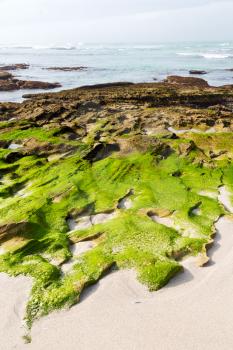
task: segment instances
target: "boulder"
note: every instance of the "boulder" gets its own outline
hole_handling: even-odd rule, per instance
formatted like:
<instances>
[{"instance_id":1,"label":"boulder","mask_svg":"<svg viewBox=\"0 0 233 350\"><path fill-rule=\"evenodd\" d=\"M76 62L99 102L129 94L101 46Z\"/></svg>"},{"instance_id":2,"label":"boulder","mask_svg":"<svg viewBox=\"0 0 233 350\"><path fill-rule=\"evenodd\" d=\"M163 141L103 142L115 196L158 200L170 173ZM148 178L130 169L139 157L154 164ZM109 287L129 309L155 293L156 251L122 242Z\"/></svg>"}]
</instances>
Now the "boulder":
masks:
<instances>
[{"instance_id":1,"label":"boulder","mask_svg":"<svg viewBox=\"0 0 233 350\"><path fill-rule=\"evenodd\" d=\"M208 82L203 79L199 78L190 77L174 76L169 76L163 81L166 83L176 85L184 86L199 87L209 87L209 86Z\"/></svg>"},{"instance_id":2,"label":"boulder","mask_svg":"<svg viewBox=\"0 0 233 350\"><path fill-rule=\"evenodd\" d=\"M7 80L12 78L12 74L11 74L7 72L3 72L5 71L1 72L0 70L0 80Z\"/></svg>"}]
</instances>

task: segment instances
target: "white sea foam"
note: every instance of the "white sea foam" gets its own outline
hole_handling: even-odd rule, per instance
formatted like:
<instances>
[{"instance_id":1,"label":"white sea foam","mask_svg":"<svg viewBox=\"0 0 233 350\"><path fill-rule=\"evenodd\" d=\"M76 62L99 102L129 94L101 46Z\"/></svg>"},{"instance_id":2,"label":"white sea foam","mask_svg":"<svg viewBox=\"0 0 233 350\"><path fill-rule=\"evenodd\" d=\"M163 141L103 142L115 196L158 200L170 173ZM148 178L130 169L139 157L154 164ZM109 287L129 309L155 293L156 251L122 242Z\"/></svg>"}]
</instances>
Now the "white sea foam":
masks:
<instances>
[{"instance_id":1,"label":"white sea foam","mask_svg":"<svg viewBox=\"0 0 233 350\"><path fill-rule=\"evenodd\" d=\"M177 55L184 56L197 57L209 59L222 59L233 58L233 55L229 53L207 53L189 52L178 52Z\"/></svg>"},{"instance_id":2,"label":"white sea foam","mask_svg":"<svg viewBox=\"0 0 233 350\"><path fill-rule=\"evenodd\" d=\"M1 43L0 48L0 52L4 55L2 64L6 65L20 63L27 63L31 66L26 70L21 70L18 74L21 79L53 82L57 81L62 85L62 89L76 88L81 86L102 83L108 83L116 81L130 81L134 83L143 82L153 82L155 77L161 82L167 75L189 75L189 69L197 69L209 71L205 78L211 86L216 86L232 84L233 80L231 69L233 62L233 41L230 45L222 46L224 42L214 43L191 43L185 44L177 43L169 44L160 43L102 44L104 43L89 44L67 41L69 42L52 42L47 43L43 46L39 43L33 43L31 47L23 42L16 45L12 45ZM14 91L0 92L0 101L4 101L19 102L23 101L22 95L29 93L38 93L42 90L16 90ZM58 67L71 67L75 65L86 66L90 68L81 74L76 73L62 74L61 72L41 69L45 67L52 67L56 65Z\"/></svg>"},{"instance_id":3,"label":"white sea foam","mask_svg":"<svg viewBox=\"0 0 233 350\"><path fill-rule=\"evenodd\" d=\"M232 54L215 53L214 53L204 53L206 54L202 54L202 58L203 57L207 59L221 59L232 58L233 56Z\"/></svg>"}]
</instances>

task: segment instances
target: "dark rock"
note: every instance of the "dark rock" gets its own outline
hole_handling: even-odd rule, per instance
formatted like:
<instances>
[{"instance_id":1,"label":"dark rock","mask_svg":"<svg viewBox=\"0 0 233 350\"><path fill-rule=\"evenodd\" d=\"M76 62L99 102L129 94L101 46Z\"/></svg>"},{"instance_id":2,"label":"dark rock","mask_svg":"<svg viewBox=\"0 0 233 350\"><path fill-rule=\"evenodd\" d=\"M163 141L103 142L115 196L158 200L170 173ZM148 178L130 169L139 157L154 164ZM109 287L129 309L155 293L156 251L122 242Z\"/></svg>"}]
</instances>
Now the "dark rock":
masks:
<instances>
[{"instance_id":1,"label":"dark rock","mask_svg":"<svg viewBox=\"0 0 233 350\"><path fill-rule=\"evenodd\" d=\"M11 64L13 65L8 65L0 66L0 71L7 71L11 70L10 71L14 70L27 69L30 67L28 64Z\"/></svg>"},{"instance_id":2,"label":"dark rock","mask_svg":"<svg viewBox=\"0 0 233 350\"><path fill-rule=\"evenodd\" d=\"M9 144L10 146L10 141L2 140L0 140L0 148L4 148L4 149L8 148Z\"/></svg>"},{"instance_id":3,"label":"dark rock","mask_svg":"<svg viewBox=\"0 0 233 350\"><path fill-rule=\"evenodd\" d=\"M121 149L120 148L118 144L106 144L100 143L96 145L95 146L84 158L85 159L91 161L97 161L105 158L112 154L113 152L117 152Z\"/></svg>"},{"instance_id":4,"label":"dark rock","mask_svg":"<svg viewBox=\"0 0 233 350\"><path fill-rule=\"evenodd\" d=\"M207 72L203 70L191 70L190 69L189 74L194 75L203 75L207 74Z\"/></svg>"},{"instance_id":5,"label":"dark rock","mask_svg":"<svg viewBox=\"0 0 233 350\"><path fill-rule=\"evenodd\" d=\"M15 152L17 151L9 153L4 157L4 158L7 163L13 163L17 161L23 157L23 154L20 152Z\"/></svg>"},{"instance_id":6,"label":"dark rock","mask_svg":"<svg viewBox=\"0 0 233 350\"><path fill-rule=\"evenodd\" d=\"M56 88L61 87L61 84L57 83L52 83L36 81L28 81L20 80L13 78L11 74L6 72L7 73L0 72L0 91L11 91L23 89L52 89ZM4 77L6 77L1 79L1 75L2 73ZM5 75L8 74L10 75Z\"/></svg>"},{"instance_id":7,"label":"dark rock","mask_svg":"<svg viewBox=\"0 0 233 350\"><path fill-rule=\"evenodd\" d=\"M79 66L75 67L52 67L42 68L46 70L57 71L71 72L74 71L83 71L88 69L88 67L84 66Z\"/></svg>"},{"instance_id":8,"label":"dark rock","mask_svg":"<svg viewBox=\"0 0 233 350\"><path fill-rule=\"evenodd\" d=\"M182 175L181 171L180 170L178 170L174 172L172 174L173 177L181 177Z\"/></svg>"},{"instance_id":9,"label":"dark rock","mask_svg":"<svg viewBox=\"0 0 233 350\"><path fill-rule=\"evenodd\" d=\"M103 88L118 87L122 87L134 85L134 83L128 82L115 82L113 83L107 83L101 84L89 85L80 87L80 89L99 89Z\"/></svg>"}]
</instances>

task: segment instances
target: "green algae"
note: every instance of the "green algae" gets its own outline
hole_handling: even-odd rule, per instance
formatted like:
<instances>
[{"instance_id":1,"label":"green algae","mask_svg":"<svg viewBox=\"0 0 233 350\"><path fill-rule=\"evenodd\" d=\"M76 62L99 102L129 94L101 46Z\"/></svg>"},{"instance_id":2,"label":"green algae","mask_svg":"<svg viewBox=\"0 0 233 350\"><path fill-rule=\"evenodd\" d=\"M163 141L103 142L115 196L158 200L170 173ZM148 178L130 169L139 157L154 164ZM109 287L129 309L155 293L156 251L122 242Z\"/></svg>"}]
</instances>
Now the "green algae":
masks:
<instances>
[{"instance_id":1,"label":"green algae","mask_svg":"<svg viewBox=\"0 0 233 350\"><path fill-rule=\"evenodd\" d=\"M176 274L182 270L181 260L183 256L204 254L206 245L211 241L214 223L224 211L217 200L200 194L201 191L215 191L224 183L233 187L233 168L228 163L220 164L207 156L210 149L209 139L206 135L189 134L189 138L199 147L184 157L178 153L178 144L184 140L166 140L174 151L165 158L148 150L140 153L136 151L125 155L118 153L93 163L83 159L87 148L85 144L66 157L48 163L46 156L25 156L11 164L6 163L5 155L12 151L3 149L0 153L0 226L23 222L27 222L27 230L16 232L14 238L1 237L1 242L8 252L0 257L0 271L15 275L24 274L33 277L33 285L25 317L30 328L35 319L61 307L69 307L77 303L84 288L97 281L112 268L131 268L136 270L139 280L152 291L161 288ZM115 217L106 222L97 224L85 229L70 231L67 219L74 214L78 215L87 209L93 215L115 211ZM11 141L15 139L22 140L34 137L41 141L47 141L57 143L63 142L62 138L54 135L54 130L46 131L41 128L5 131L5 126L1 136L3 140ZM71 243L92 239L96 246L77 258L71 272L62 274L61 266L72 257ZM170 211L174 220L174 229L153 221L147 213L157 209ZM216 143L216 150L228 150L227 145L231 139L230 135L211 135L211 145ZM128 209L117 209L118 203L132 189L132 206ZM90 145L94 142L94 134L104 122L98 125L84 142ZM201 210L198 216L192 210L197 207ZM206 162L194 162L197 156Z\"/></svg>"}]
</instances>

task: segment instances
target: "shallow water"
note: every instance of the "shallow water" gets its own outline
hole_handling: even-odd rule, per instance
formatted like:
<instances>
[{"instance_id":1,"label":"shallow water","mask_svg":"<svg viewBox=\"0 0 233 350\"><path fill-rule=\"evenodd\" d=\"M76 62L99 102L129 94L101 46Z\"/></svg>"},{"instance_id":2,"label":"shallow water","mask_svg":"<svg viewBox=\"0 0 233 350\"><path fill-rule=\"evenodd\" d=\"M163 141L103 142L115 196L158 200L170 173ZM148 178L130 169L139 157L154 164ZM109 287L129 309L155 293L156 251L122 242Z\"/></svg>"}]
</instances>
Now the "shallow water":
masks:
<instances>
[{"instance_id":1,"label":"shallow water","mask_svg":"<svg viewBox=\"0 0 233 350\"><path fill-rule=\"evenodd\" d=\"M60 82L63 88L52 90L54 91L92 84L119 81L146 82L152 82L154 78L161 82L167 75L179 74L178 75L189 75L190 69L205 70L209 73L200 77L206 79L212 85L233 84L233 72L226 70L233 68L233 42L226 43L219 42L215 43L192 43L136 45L128 45L124 44L112 45L101 44L97 45L83 44L76 47L50 48L33 47L35 48L0 47L0 64L27 63L31 65L30 69L12 72L22 79L47 81L50 82ZM0 101L18 101L22 100L22 95L31 91L25 90L10 92L0 92ZM50 71L43 69L52 66L88 66L89 70L72 72Z\"/></svg>"}]
</instances>

